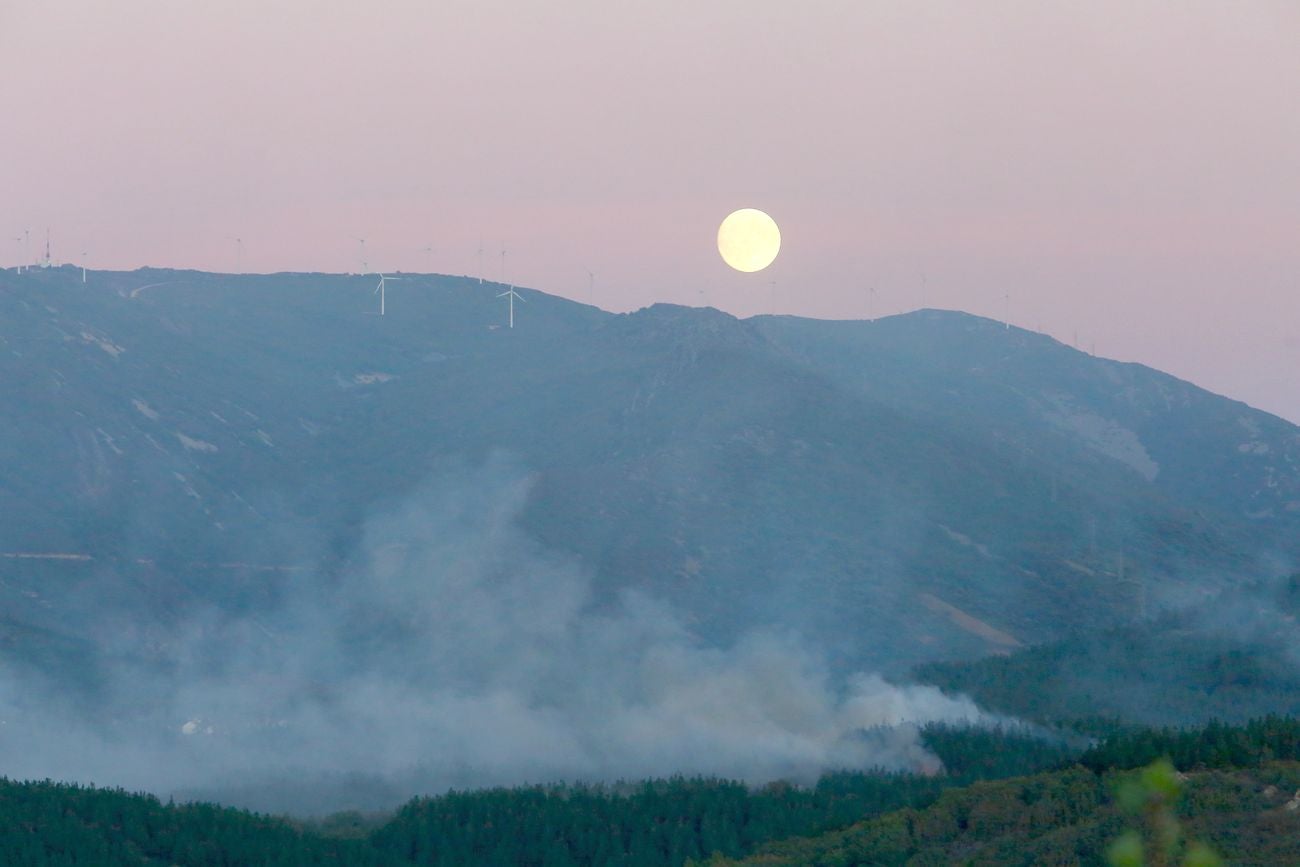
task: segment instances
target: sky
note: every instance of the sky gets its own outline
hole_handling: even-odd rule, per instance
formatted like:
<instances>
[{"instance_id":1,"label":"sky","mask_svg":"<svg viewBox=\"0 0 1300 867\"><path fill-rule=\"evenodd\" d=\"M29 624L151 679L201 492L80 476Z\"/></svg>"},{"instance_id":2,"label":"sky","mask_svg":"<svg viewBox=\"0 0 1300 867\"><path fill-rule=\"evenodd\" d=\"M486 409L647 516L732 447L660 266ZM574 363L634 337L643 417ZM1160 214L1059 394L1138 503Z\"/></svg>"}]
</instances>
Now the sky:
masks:
<instances>
[{"instance_id":1,"label":"sky","mask_svg":"<svg viewBox=\"0 0 1300 867\"><path fill-rule=\"evenodd\" d=\"M658 301L715 306L740 316L770 313L858 319L929 307L960 309L1041 331L1100 355L1147 364L1300 422L1300 3L1289 0L1092 0L1086 3L942 0L562 0L277 0L0 0L0 264L13 266L27 255L17 238L30 228L34 257L50 231L53 259L115 270L150 265L225 271L354 271L367 268L484 275L626 312ZM730 271L714 246L720 220L739 207L762 208L780 224L784 246L772 267L752 275Z\"/></svg>"}]
</instances>

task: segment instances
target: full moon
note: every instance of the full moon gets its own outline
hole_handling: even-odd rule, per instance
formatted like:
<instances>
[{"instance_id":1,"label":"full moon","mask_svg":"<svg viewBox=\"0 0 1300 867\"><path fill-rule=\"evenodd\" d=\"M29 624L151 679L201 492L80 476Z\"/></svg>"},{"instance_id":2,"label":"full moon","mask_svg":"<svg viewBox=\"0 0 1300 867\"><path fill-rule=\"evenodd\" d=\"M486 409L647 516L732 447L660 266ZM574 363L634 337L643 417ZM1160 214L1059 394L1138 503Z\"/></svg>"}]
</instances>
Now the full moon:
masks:
<instances>
[{"instance_id":1,"label":"full moon","mask_svg":"<svg viewBox=\"0 0 1300 867\"><path fill-rule=\"evenodd\" d=\"M724 219L719 229L717 242L720 255L729 266L741 272L757 272L769 266L779 253L781 239L779 230L773 219L763 211L748 208L734 211Z\"/></svg>"}]
</instances>

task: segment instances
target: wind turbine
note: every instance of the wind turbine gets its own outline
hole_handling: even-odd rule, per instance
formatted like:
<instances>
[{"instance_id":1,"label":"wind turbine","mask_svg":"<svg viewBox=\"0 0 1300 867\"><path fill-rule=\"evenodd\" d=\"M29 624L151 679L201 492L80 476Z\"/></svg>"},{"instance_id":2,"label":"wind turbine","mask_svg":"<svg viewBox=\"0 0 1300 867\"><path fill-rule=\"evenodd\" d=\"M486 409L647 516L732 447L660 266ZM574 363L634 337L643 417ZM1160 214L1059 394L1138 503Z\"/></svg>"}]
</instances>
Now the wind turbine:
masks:
<instances>
[{"instance_id":1,"label":"wind turbine","mask_svg":"<svg viewBox=\"0 0 1300 867\"><path fill-rule=\"evenodd\" d=\"M477 251L477 258L478 266L477 270L478 274L478 281L480 285L483 283L483 264L484 248L482 236L481 235Z\"/></svg>"},{"instance_id":2,"label":"wind turbine","mask_svg":"<svg viewBox=\"0 0 1300 867\"><path fill-rule=\"evenodd\" d=\"M82 281L84 285L86 282L86 268L85 263L86 251L81 251Z\"/></svg>"},{"instance_id":3,"label":"wind turbine","mask_svg":"<svg viewBox=\"0 0 1300 867\"><path fill-rule=\"evenodd\" d=\"M361 274L364 276L368 271L368 264L366 260L365 245L365 239L361 238L356 238L359 244L359 256L361 264Z\"/></svg>"},{"instance_id":4,"label":"wind turbine","mask_svg":"<svg viewBox=\"0 0 1300 867\"><path fill-rule=\"evenodd\" d=\"M526 302L526 299L519 295L514 289L512 284L505 293L501 293L496 297L508 297L509 301L509 328L513 329L514 316L513 311L515 299Z\"/></svg>"},{"instance_id":5,"label":"wind turbine","mask_svg":"<svg viewBox=\"0 0 1300 867\"><path fill-rule=\"evenodd\" d=\"M589 276L589 304L594 305L594 272L587 268L585 268Z\"/></svg>"},{"instance_id":6,"label":"wind turbine","mask_svg":"<svg viewBox=\"0 0 1300 867\"><path fill-rule=\"evenodd\" d=\"M433 247L432 244L427 244L419 250L425 254L426 262L426 273L431 273L431 255L433 251Z\"/></svg>"},{"instance_id":7,"label":"wind turbine","mask_svg":"<svg viewBox=\"0 0 1300 867\"><path fill-rule=\"evenodd\" d=\"M385 316L385 283L389 280L399 280L402 278L392 277L387 277L381 273L379 276L379 282L372 294L378 293L380 297L380 310L379 315Z\"/></svg>"},{"instance_id":8,"label":"wind turbine","mask_svg":"<svg viewBox=\"0 0 1300 867\"><path fill-rule=\"evenodd\" d=\"M871 322L875 320L875 311L876 289L874 286L870 286L868 292L868 318Z\"/></svg>"},{"instance_id":9,"label":"wind turbine","mask_svg":"<svg viewBox=\"0 0 1300 867\"><path fill-rule=\"evenodd\" d=\"M22 236L19 236L14 239L20 247L19 260L17 267L17 273L20 274L23 272L23 254L21 248L24 240Z\"/></svg>"},{"instance_id":10,"label":"wind turbine","mask_svg":"<svg viewBox=\"0 0 1300 867\"><path fill-rule=\"evenodd\" d=\"M507 253L503 240L500 254L501 274L500 282L504 285L505 279L505 273L506 253Z\"/></svg>"}]
</instances>

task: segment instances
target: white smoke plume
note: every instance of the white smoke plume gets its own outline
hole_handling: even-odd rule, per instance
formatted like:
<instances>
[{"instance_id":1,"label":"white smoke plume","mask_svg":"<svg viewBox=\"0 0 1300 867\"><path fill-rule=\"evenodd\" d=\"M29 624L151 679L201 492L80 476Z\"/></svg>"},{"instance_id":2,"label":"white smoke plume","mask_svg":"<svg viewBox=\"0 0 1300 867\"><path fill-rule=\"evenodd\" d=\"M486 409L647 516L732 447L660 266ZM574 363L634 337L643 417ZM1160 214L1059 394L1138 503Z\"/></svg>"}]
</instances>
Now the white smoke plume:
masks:
<instances>
[{"instance_id":1,"label":"white smoke plume","mask_svg":"<svg viewBox=\"0 0 1300 867\"><path fill-rule=\"evenodd\" d=\"M417 495L369 522L354 566L331 581L300 579L274 610L240 618L191 617L166 645L172 665L166 675L128 662L109 674L107 707L98 718L66 709L28 679L0 678L0 772L12 778L53 777L169 793L210 793L262 807L318 809L357 806L358 789L325 795L311 780L390 780L391 790L373 798L396 800L445 788L565 780L615 780L683 774L717 775L754 782L784 779L811 781L827 769L876 767L931 771L938 763L919 743L915 723L984 719L974 704L922 686L895 686L870 673L836 681L810 642L778 629L757 629L721 648L692 633L681 614L663 602L631 592L599 604L591 576L577 563L539 547L515 523L528 491L528 476L506 460L447 471ZM298 793L262 800L249 792L280 785ZM304 790L315 790L314 803L292 803Z\"/></svg>"}]
</instances>

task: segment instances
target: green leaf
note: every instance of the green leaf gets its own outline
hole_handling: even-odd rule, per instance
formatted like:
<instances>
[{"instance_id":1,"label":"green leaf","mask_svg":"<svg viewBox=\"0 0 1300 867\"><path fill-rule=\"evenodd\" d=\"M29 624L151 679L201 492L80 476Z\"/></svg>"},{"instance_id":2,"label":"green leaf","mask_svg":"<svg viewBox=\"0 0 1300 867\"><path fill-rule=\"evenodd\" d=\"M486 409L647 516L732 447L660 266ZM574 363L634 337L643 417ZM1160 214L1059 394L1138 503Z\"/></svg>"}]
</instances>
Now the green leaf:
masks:
<instances>
[{"instance_id":1,"label":"green leaf","mask_svg":"<svg viewBox=\"0 0 1300 867\"><path fill-rule=\"evenodd\" d=\"M1144 860L1143 848L1140 835L1135 831L1128 831L1119 837L1107 848L1106 855L1108 863L1114 867L1142 867Z\"/></svg>"}]
</instances>

